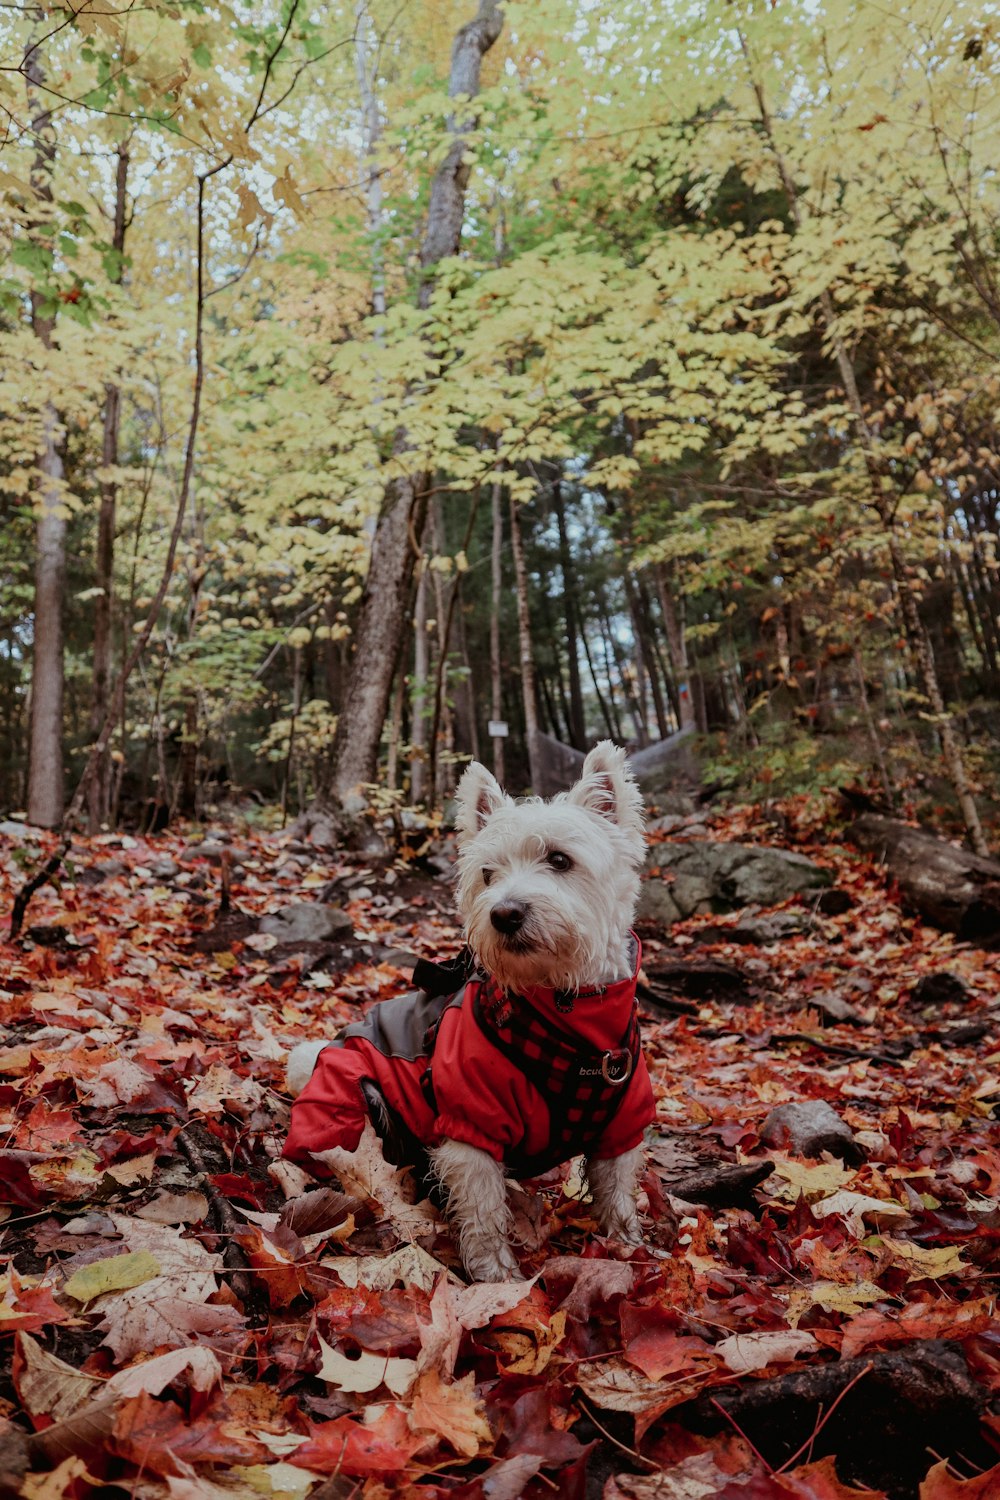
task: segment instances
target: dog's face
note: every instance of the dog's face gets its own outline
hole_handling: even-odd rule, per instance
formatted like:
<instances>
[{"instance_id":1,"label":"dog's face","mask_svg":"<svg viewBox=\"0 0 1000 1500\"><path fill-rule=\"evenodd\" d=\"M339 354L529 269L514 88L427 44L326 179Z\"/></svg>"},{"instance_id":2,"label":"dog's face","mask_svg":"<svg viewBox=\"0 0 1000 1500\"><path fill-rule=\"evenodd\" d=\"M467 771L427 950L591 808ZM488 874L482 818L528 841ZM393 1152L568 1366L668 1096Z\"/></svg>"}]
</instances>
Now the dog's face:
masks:
<instances>
[{"instance_id":1,"label":"dog's face","mask_svg":"<svg viewBox=\"0 0 1000 1500\"><path fill-rule=\"evenodd\" d=\"M579 783L548 803L538 798L515 804L485 767L475 761L466 769L458 789L459 872L458 904L467 940L479 963L510 991L536 984L570 990L603 984L628 974L628 934L639 890L639 872L645 853L641 793L627 765L625 752L606 740L588 754Z\"/></svg>"}]
</instances>

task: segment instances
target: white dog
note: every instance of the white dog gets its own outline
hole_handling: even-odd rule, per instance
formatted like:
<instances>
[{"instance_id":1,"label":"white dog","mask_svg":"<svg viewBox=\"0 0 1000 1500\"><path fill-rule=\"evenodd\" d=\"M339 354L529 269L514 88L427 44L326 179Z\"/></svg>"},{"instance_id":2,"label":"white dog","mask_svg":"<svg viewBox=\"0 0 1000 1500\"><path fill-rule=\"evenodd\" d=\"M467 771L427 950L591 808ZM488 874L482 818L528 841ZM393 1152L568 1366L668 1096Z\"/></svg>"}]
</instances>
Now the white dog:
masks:
<instances>
[{"instance_id":1,"label":"white dog","mask_svg":"<svg viewBox=\"0 0 1000 1500\"><path fill-rule=\"evenodd\" d=\"M316 1153L337 1145L353 1150L369 1116L397 1162L418 1160L422 1148L456 1229L464 1266L475 1280L501 1280L519 1273L512 1247L505 1178L535 1176L579 1153L587 1158L587 1178L603 1233L636 1245L641 1239L635 1199L644 1130L654 1116L652 1093L639 1043L635 986L639 963L639 944L631 930L645 848L641 797L622 750L605 741L587 755L579 783L551 801L510 799L485 767L471 763L458 786L458 905L469 950L459 965L417 965L418 992L376 1005L333 1044L304 1043L293 1052L288 1071L289 1089L297 1094L286 1155L314 1167Z\"/></svg>"}]
</instances>

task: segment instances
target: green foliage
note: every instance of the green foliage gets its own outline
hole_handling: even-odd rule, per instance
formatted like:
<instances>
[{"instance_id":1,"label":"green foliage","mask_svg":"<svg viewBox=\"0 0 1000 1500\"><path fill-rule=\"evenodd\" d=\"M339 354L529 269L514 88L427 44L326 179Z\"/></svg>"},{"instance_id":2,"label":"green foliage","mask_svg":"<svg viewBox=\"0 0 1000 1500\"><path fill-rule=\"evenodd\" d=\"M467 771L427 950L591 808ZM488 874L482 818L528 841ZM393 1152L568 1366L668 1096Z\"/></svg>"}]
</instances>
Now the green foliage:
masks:
<instances>
[{"instance_id":1,"label":"green foliage","mask_svg":"<svg viewBox=\"0 0 1000 1500\"><path fill-rule=\"evenodd\" d=\"M258 10L157 0L135 12L47 9L10 19L0 100L13 123L0 178L9 210L0 296L0 497L16 527L0 545L0 600L12 627L0 640L0 731L10 746L6 798L17 800L30 646L29 510L51 413L68 460L64 499L87 574L103 486L117 486L116 655L133 635L157 586L176 502L190 408L197 274L192 249L200 180L205 229L204 403L190 508L165 612L129 697L122 747L131 765L160 758L169 777L194 707L201 754L275 781L287 763L304 796L321 783L374 526L392 486L405 474L432 474L441 556L468 551L443 700L460 755L485 733L491 487L498 472L525 519L539 670L553 728L565 719L570 666L564 593L576 584L587 732L653 733L676 722L680 679L700 676L705 723L740 735L740 774L793 791L841 771L809 711L864 764L854 660L863 655L876 717L895 727L914 714L883 524L872 503L872 463L891 509L894 541L923 598L953 583L935 649L952 663L950 698L994 702L1000 675L996 552L1000 325L994 293L1000 190L995 164L1000 41L969 0L948 8L917 0L898 13L824 0L814 9L723 3L598 8L567 0L511 3L477 101L454 101L445 90L451 39L469 4L302 6L271 0ZM437 265L430 307L416 306L430 184L455 116L468 117L466 226L461 247ZM38 134L27 128L21 60L39 22L44 83L32 110L52 103L51 204L38 197ZM130 158L126 249L111 247L118 148ZM102 457L107 390L121 391L121 455L110 473ZM566 501L575 578L565 578L550 502L557 481ZM71 609L71 653L86 661L91 598ZM641 645L663 690L658 723L637 675ZM839 351L846 348L871 444L866 450ZM507 666L515 660L513 602L501 610ZM87 694L79 692L69 739L83 742ZM34 316L56 319L51 349L32 334ZM504 710L520 736L518 697L509 685Z\"/></svg>"},{"instance_id":2,"label":"green foliage","mask_svg":"<svg viewBox=\"0 0 1000 1500\"><path fill-rule=\"evenodd\" d=\"M767 801L800 795L817 796L853 782L866 763L863 744L857 736L851 742L846 735L831 742L811 734L806 729L785 723L764 724L752 744L743 736L722 736L715 740L704 766L706 782L717 786L727 799L737 802Z\"/></svg>"}]
</instances>

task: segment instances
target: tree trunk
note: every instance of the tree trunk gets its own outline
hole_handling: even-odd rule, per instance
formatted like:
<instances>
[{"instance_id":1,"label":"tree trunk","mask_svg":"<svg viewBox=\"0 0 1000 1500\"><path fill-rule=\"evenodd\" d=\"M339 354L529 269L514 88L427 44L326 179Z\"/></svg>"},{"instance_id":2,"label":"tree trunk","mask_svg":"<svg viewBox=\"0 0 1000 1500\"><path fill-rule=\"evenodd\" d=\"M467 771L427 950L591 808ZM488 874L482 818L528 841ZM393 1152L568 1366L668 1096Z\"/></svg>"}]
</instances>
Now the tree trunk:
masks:
<instances>
[{"instance_id":1,"label":"tree trunk","mask_svg":"<svg viewBox=\"0 0 1000 1500\"><path fill-rule=\"evenodd\" d=\"M410 758L410 803L416 805L424 802L427 795L427 777L430 677L430 643L428 627L428 596L430 584L428 559L424 556L416 590L416 599L413 620L413 671L410 687L410 743L412 751Z\"/></svg>"},{"instance_id":2,"label":"tree trunk","mask_svg":"<svg viewBox=\"0 0 1000 1500\"><path fill-rule=\"evenodd\" d=\"M376 776L379 746L388 706L393 675L403 635L413 570L418 555L426 512L427 476L418 473L402 477L391 487L373 539L370 564L355 635L355 648L331 752L331 792L335 803L343 805ZM435 266L444 257L456 254L460 246L467 185L471 168L466 134L473 122L469 116L448 121L453 141L432 182L427 223L420 258L423 274L418 301L422 309L430 304ZM494 0L481 0L477 17L458 31L452 51L448 96L471 99L478 93L482 59L500 35L504 16ZM405 454L409 442L405 430L396 434L396 454Z\"/></svg>"},{"instance_id":3,"label":"tree trunk","mask_svg":"<svg viewBox=\"0 0 1000 1500\"><path fill-rule=\"evenodd\" d=\"M525 737L531 788L537 793L540 786L541 768L536 686L529 611L527 577L519 512L513 496L510 502L511 547L515 571L521 687L525 727Z\"/></svg>"},{"instance_id":4,"label":"tree trunk","mask_svg":"<svg viewBox=\"0 0 1000 1500\"><path fill-rule=\"evenodd\" d=\"M634 625L643 646L658 733L661 739L667 737L670 731L662 685L663 664L656 636L655 618L652 612L648 591L641 577L635 579L635 604Z\"/></svg>"},{"instance_id":5,"label":"tree trunk","mask_svg":"<svg viewBox=\"0 0 1000 1500\"><path fill-rule=\"evenodd\" d=\"M961 940L984 946L996 947L1000 941L1000 862L975 855L927 831L897 820L873 814L865 814L847 829L850 840L885 865L890 877L897 882L907 903L933 925L958 934Z\"/></svg>"},{"instance_id":6,"label":"tree trunk","mask_svg":"<svg viewBox=\"0 0 1000 1500\"><path fill-rule=\"evenodd\" d=\"M581 640L591 679L608 735L613 738L615 734L615 730L608 704L600 688L590 649L585 626L581 630Z\"/></svg>"},{"instance_id":7,"label":"tree trunk","mask_svg":"<svg viewBox=\"0 0 1000 1500\"><path fill-rule=\"evenodd\" d=\"M579 616L578 591L566 526L565 505L560 482L556 480L552 488L553 502L558 528L567 647L569 688L569 720L570 742L578 750L586 750L586 735L579 665Z\"/></svg>"},{"instance_id":8,"label":"tree trunk","mask_svg":"<svg viewBox=\"0 0 1000 1500\"><path fill-rule=\"evenodd\" d=\"M64 655L63 618L66 520L63 496L64 465L60 449L61 421L55 407L47 400L42 409L42 445L36 462L39 473L36 506L36 555L33 618L33 644L29 738L28 823L43 827L57 827L62 820L64 807L63 736ZM46 206L29 228L29 235L47 248L50 242L43 233L47 209L53 202L52 178L57 150L51 113L40 100L45 77L37 47L32 39L25 49L23 68L27 84L27 102L36 149L31 171L31 184L37 199ZM55 318L41 292L32 291L30 300L32 332L46 350L51 349Z\"/></svg>"},{"instance_id":9,"label":"tree trunk","mask_svg":"<svg viewBox=\"0 0 1000 1500\"><path fill-rule=\"evenodd\" d=\"M91 740L96 740L108 711L112 665L112 621L114 549L117 491L117 481L110 472L117 466L119 457L120 388L116 381L105 385L105 403L102 442L102 478L95 565L95 586L98 591L95 602L93 657L92 702L89 731ZM122 260L126 231L126 199L129 157L126 141L118 144L112 246L115 253L110 280L119 284L123 274ZM109 748L99 759L89 793L90 832L94 833L109 816L111 784Z\"/></svg>"},{"instance_id":10,"label":"tree trunk","mask_svg":"<svg viewBox=\"0 0 1000 1500\"><path fill-rule=\"evenodd\" d=\"M490 635L491 712L493 720L500 723L503 719L501 633L501 611L503 580L502 560L503 542L503 526L502 483L498 473L492 487L491 603ZM492 737L494 774L500 785L504 784L505 771L504 758L505 737L496 734Z\"/></svg>"},{"instance_id":11,"label":"tree trunk","mask_svg":"<svg viewBox=\"0 0 1000 1500\"><path fill-rule=\"evenodd\" d=\"M676 607L665 567L659 563L655 572L657 588L667 639L667 647L676 689L679 717L679 729L695 728L696 720L683 620Z\"/></svg>"}]
</instances>

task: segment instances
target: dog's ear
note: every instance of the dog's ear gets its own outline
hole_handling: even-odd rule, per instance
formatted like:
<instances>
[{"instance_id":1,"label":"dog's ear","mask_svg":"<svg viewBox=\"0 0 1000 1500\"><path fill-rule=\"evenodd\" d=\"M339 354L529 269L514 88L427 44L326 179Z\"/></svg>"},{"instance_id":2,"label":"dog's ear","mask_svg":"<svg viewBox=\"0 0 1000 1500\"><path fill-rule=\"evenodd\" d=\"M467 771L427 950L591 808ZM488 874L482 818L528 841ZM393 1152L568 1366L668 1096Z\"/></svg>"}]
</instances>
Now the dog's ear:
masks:
<instances>
[{"instance_id":1,"label":"dog's ear","mask_svg":"<svg viewBox=\"0 0 1000 1500\"><path fill-rule=\"evenodd\" d=\"M473 761L466 768L459 782L456 793L456 825L460 843L475 837L489 819L501 806L510 801L490 771L479 762Z\"/></svg>"},{"instance_id":2,"label":"dog's ear","mask_svg":"<svg viewBox=\"0 0 1000 1500\"><path fill-rule=\"evenodd\" d=\"M604 817L628 833L643 835L643 803L641 791L629 766L625 750L606 740L598 743L585 758L580 779L568 794L568 801Z\"/></svg>"}]
</instances>

